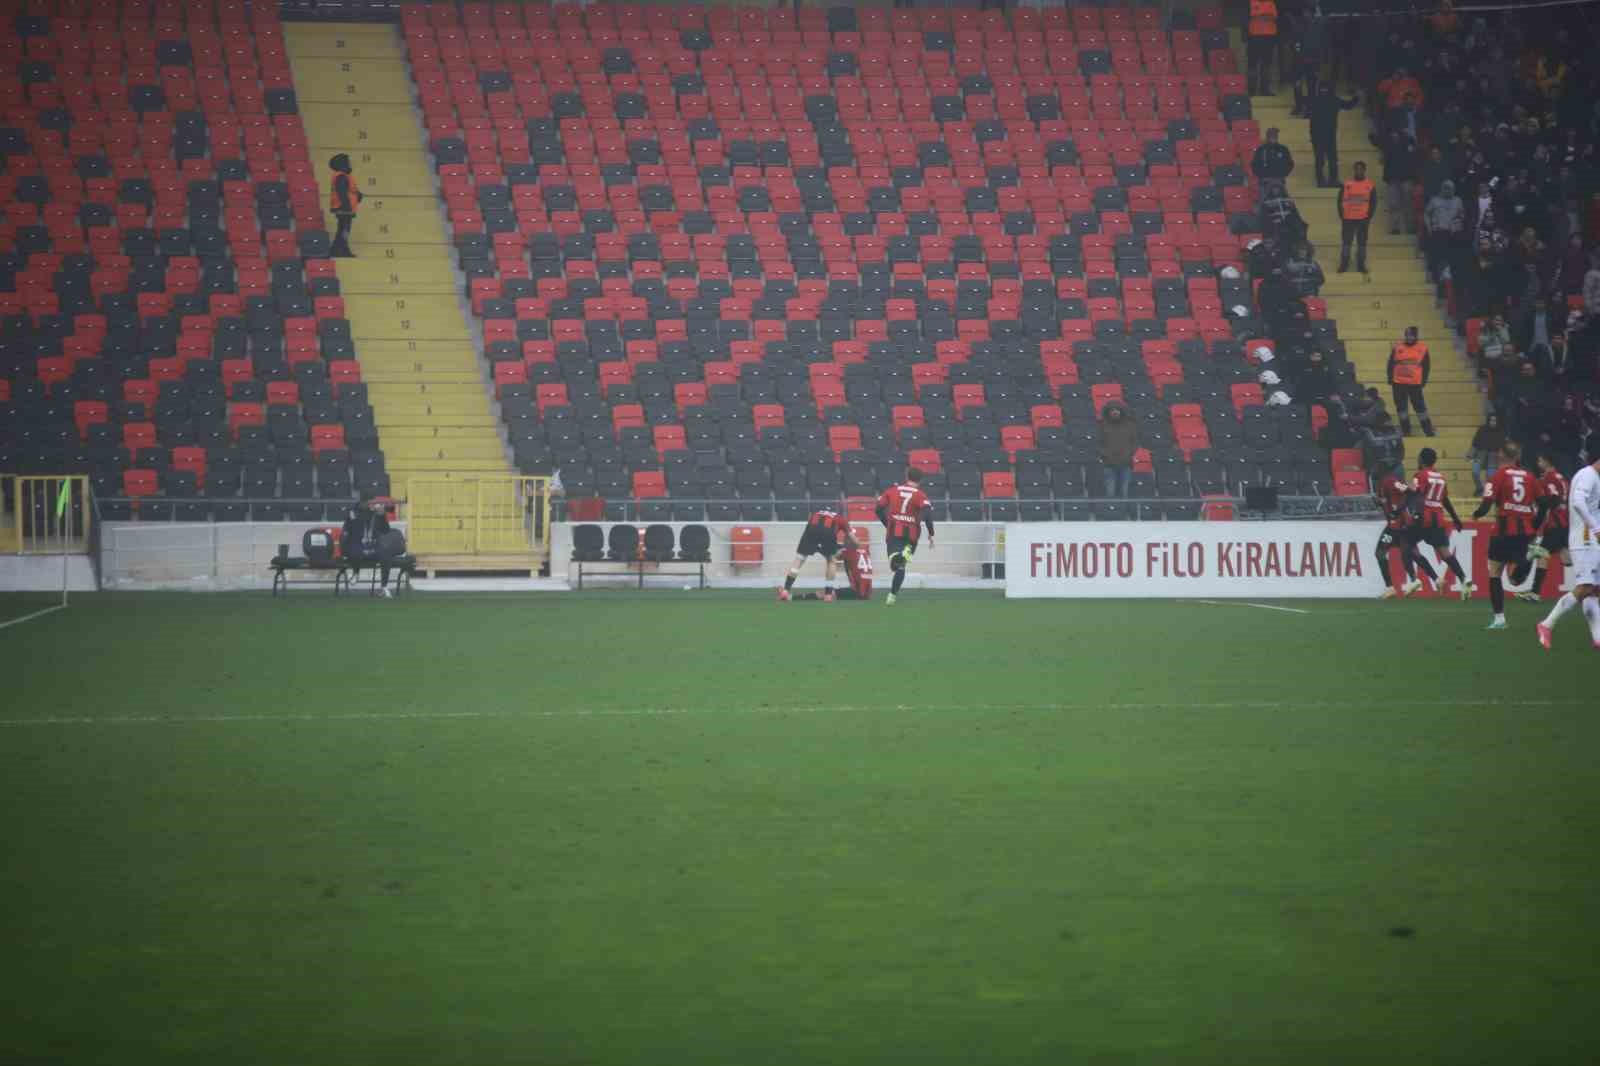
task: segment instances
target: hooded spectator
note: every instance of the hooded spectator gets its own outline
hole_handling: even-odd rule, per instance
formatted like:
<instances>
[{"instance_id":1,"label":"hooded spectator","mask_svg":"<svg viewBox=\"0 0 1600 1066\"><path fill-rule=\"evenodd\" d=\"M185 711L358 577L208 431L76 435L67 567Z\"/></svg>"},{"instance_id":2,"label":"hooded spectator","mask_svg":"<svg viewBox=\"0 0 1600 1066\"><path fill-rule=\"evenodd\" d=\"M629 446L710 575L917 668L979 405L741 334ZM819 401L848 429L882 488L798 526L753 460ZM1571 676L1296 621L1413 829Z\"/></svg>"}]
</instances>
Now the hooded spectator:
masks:
<instances>
[{"instance_id":1,"label":"hooded spectator","mask_svg":"<svg viewBox=\"0 0 1600 1066\"><path fill-rule=\"evenodd\" d=\"M1112 400L1105 405L1101 425L1102 447L1102 460L1104 467L1104 489L1106 498L1125 498L1129 494L1134 456L1139 446L1136 424L1121 403Z\"/></svg>"},{"instance_id":2,"label":"hooded spectator","mask_svg":"<svg viewBox=\"0 0 1600 1066\"><path fill-rule=\"evenodd\" d=\"M1482 493L1484 474L1492 471L1497 467L1499 453L1506 440L1506 435L1500 415L1491 412L1475 433L1469 449L1469 459L1476 493Z\"/></svg>"}]
</instances>

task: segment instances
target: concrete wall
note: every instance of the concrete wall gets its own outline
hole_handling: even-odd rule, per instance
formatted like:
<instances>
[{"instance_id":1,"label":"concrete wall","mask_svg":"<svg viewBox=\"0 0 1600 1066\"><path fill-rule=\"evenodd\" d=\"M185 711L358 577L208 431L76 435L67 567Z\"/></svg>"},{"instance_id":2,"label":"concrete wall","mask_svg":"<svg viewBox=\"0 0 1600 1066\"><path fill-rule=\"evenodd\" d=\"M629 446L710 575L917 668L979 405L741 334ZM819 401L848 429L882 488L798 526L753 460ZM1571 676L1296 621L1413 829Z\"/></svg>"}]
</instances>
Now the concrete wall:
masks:
<instances>
[{"instance_id":1,"label":"concrete wall","mask_svg":"<svg viewBox=\"0 0 1600 1066\"><path fill-rule=\"evenodd\" d=\"M299 555L303 535L312 523L152 523L110 522L101 525L101 583L106 590L159 588L204 590L271 589L270 562L281 544L288 544L292 555ZM405 523L396 523L403 531Z\"/></svg>"}]
</instances>

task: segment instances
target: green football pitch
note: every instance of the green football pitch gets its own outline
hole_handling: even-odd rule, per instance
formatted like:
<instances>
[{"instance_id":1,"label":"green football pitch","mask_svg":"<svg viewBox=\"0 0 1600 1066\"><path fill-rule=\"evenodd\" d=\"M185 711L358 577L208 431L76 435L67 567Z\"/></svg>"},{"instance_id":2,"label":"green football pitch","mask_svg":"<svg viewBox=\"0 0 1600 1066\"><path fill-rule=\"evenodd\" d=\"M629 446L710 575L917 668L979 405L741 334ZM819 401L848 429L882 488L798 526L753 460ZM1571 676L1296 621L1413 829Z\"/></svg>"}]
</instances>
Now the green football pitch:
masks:
<instances>
[{"instance_id":1,"label":"green football pitch","mask_svg":"<svg viewBox=\"0 0 1600 1066\"><path fill-rule=\"evenodd\" d=\"M1600 1044L1600 897L1594 876L1600 825L1600 658L1574 614L1545 654L1532 639L1539 608L1511 604L1511 632L1485 633L1486 607L1447 602L1296 602L1299 613L1187 602L1008 602L993 594L908 592L899 603L775 604L766 592L420 595L389 602L306 591L276 602L266 595L102 594L2 631L0 946L12 990L0 999L0 1063L20 1064L462 1064L1228 1064L1562 1064L1595 1062ZM49 602L7 595L0 623Z\"/></svg>"}]
</instances>

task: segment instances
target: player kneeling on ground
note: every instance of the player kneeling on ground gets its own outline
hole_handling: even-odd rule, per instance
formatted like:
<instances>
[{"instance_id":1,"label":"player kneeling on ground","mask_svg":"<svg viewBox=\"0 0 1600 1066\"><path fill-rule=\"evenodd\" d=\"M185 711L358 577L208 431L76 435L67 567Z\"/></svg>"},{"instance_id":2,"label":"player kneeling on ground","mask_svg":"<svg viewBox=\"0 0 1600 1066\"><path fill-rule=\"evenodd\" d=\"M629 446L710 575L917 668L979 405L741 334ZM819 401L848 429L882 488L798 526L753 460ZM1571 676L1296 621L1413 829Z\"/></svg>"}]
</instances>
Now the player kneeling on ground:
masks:
<instances>
[{"instance_id":1,"label":"player kneeling on ground","mask_svg":"<svg viewBox=\"0 0 1600 1066\"><path fill-rule=\"evenodd\" d=\"M877 500L876 514L887 530L886 547L893 576L891 590L885 599L886 605L893 605L904 581L909 564L916 551L922 526L926 526L930 540L929 548L933 547L934 529L931 513L931 502L921 488L922 472L913 466L907 470L905 481L886 490Z\"/></svg>"},{"instance_id":2,"label":"player kneeling on ground","mask_svg":"<svg viewBox=\"0 0 1600 1066\"><path fill-rule=\"evenodd\" d=\"M835 558L842 545L848 550L855 550L858 546L851 532L848 520L843 514L824 508L812 514L809 518L796 550L796 557L786 576L784 586L777 592L780 603L789 601L794 583L807 558L814 554L822 554L825 560L825 582L823 596L824 602L833 602L835 598L833 584L837 564Z\"/></svg>"},{"instance_id":3,"label":"player kneeling on ground","mask_svg":"<svg viewBox=\"0 0 1600 1066\"><path fill-rule=\"evenodd\" d=\"M1546 649L1550 649L1553 628L1557 621L1574 606L1580 606L1589 626L1593 647L1600 650L1600 458L1579 470L1572 479L1568 496L1568 517L1573 523L1569 545L1572 591L1561 597L1543 622L1536 627L1539 642Z\"/></svg>"}]
</instances>

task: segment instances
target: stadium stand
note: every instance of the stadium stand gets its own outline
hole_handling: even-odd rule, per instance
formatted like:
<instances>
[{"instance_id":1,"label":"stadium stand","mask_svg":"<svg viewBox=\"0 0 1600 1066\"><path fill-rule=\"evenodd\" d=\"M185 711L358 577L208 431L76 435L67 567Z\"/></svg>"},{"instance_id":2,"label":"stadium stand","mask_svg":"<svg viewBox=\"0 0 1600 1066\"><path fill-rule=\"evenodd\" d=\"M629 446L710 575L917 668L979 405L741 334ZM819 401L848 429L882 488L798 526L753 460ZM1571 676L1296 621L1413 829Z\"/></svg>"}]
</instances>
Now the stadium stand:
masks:
<instances>
[{"instance_id":1,"label":"stadium stand","mask_svg":"<svg viewBox=\"0 0 1600 1066\"><path fill-rule=\"evenodd\" d=\"M318 520L344 510L353 493L387 493L387 478L328 247L321 204L275 10L228 0L194 3L38 4L0 26L0 200L0 471L89 473L98 496L133 501L107 505L103 517Z\"/></svg>"},{"instance_id":2,"label":"stadium stand","mask_svg":"<svg viewBox=\"0 0 1600 1066\"><path fill-rule=\"evenodd\" d=\"M1521 444L1525 455L1550 453L1564 472L1600 450L1600 167L1595 163L1600 131L1593 105L1600 83L1588 56L1595 42L1592 8L1477 13L1393 20L1373 52L1368 84L1375 128L1414 147L1407 171L1420 244L1434 283L1487 390L1489 408L1503 424L1480 434L1474 446L1508 436ZM1415 108L1406 107L1407 90L1417 96Z\"/></svg>"},{"instance_id":3,"label":"stadium stand","mask_svg":"<svg viewBox=\"0 0 1600 1066\"><path fill-rule=\"evenodd\" d=\"M1246 353L1268 338L1256 316L1241 240L1255 226L1257 190L1246 164L1260 137L1219 10L1177 15L1169 29L1155 8L1083 7L1034 10L546 6L469 3L404 6L400 19L456 248L518 468L527 473L559 472L569 497L604 497L608 519L642 521L802 519L814 503L874 494L911 459L934 472L930 486L945 517L1122 517L1126 504L1088 501L1100 479L1098 412L1116 398L1140 421L1133 496L1174 502L1169 517L1199 517L1193 499L1263 482L1301 493L1364 492L1338 480L1315 434L1327 412L1264 393ZM1334 326L1314 301L1310 324L1343 387L1355 384Z\"/></svg>"}]
</instances>

